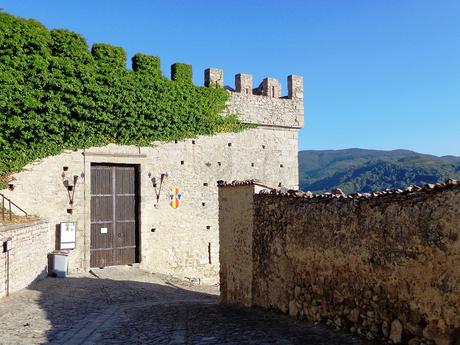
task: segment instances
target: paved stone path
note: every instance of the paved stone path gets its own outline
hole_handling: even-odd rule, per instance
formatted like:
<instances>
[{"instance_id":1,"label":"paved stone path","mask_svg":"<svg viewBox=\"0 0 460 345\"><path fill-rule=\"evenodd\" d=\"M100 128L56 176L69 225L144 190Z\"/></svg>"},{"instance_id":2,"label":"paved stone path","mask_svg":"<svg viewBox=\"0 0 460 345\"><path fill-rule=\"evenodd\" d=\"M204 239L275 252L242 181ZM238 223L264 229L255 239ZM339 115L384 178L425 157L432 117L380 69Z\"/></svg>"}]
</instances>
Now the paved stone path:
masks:
<instances>
[{"instance_id":1,"label":"paved stone path","mask_svg":"<svg viewBox=\"0 0 460 345\"><path fill-rule=\"evenodd\" d=\"M0 344L10 345L35 344L66 344L70 345L83 344L302 344L309 345L368 344L364 341L329 329L322 326L296 321L286 316L264 311L218 305L217 287L195 286L160 275L154 275L132 267L118 267L93 270L94 274L74 275L65 279L49 278L11 296L0 300Z\"/></svg>"}]
</instances>

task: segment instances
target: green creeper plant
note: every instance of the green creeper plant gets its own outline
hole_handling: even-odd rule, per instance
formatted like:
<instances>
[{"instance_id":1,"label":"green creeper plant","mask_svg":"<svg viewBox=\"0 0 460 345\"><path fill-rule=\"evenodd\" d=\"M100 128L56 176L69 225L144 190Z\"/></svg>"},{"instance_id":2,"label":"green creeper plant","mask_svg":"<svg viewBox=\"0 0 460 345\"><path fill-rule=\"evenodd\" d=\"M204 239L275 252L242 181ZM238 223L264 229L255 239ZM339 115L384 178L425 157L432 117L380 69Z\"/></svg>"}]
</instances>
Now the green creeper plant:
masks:
<instances>
[{"instance_id":1,"label":"green creeper plant","mask_svg":"<svg viewBox=\"0 0 460 345\"><path fill-rule=\"evenodd\" d=\"M192 66L187 64L181 63L176 63L171 66L171 80L183 83L190 84L192 83Z\"/></svg>"},{"instance_id":2,"label":"green creeper plant","mask_svg":"<svg viewBox=\"0 0 460 345\"><path fill-rule=\"evenodd\" d=\"M236 116L222 116L228 96L224 88L195 86L192 82L192 69L190 65L176 63L172 68L172 81L161 74L159 57L137 54L132 58L133 70L126 68L126 52L121 48L103 44L94 44L90 51L84 38L78 34L63 29L49 30L35 20L16 17L0 11L0 177L12 172L20 171L25 165L37 159L57 154L67 149L79 149L111 143L141 145L149 145L154 141L166 141L201 135L209 135L222 131L238 131L248 127L240 123Z\"/></svg>"}]
</instances>

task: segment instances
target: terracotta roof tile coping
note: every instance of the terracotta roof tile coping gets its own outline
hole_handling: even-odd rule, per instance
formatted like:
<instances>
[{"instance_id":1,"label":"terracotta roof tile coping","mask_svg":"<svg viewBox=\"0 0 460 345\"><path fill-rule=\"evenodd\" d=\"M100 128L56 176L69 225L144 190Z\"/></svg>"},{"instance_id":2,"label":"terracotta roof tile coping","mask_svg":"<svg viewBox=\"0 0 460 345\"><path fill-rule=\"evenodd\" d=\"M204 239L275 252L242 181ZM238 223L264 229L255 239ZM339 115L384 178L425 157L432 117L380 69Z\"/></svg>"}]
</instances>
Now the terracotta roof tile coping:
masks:
<instances>
[{"instance_id":1,"label":"terracotta roof tile coping","mask_svg":"<svg viewBox=\"0 0 460 345\"><path fill-rule=\"evenodd\" d=\"M247 180L243 180L239 181L235 180L231 182L229 182L221 180L217 181L217 186L220 187L231 187L249 185L257 185L262 186L268 188L272 188L265 185L261 184L259 180L254 179L251 179Z\"/></svg>"},{"instance_id":2,"label":"terracotta roof tile coping","mask_svg":"<svg viewBox=\"0 0 460 345\"><path fill-rule=\"evenodd\" d=\"M387 189L384 191L380 191L369 193L357 193L345 194L342 190L338 188L333 191L320 194L315 194L309 191L305 192L298 190L288 190L285 192L278 189L264 190L260 192L260 194L295 197L297 198L314 199L366 199L379 197L387 195L394 195L414 193L421 192L438 191L446 189L460 188L460 180L450 179L444 183L426 184L423 186L412 185L402 189ZM259 180L251 180L233 181L229 183L221 180L216 183L220 187L233 187L251 185L259 185L270 188L259 183Z\"/></svg>"}]
</instances>

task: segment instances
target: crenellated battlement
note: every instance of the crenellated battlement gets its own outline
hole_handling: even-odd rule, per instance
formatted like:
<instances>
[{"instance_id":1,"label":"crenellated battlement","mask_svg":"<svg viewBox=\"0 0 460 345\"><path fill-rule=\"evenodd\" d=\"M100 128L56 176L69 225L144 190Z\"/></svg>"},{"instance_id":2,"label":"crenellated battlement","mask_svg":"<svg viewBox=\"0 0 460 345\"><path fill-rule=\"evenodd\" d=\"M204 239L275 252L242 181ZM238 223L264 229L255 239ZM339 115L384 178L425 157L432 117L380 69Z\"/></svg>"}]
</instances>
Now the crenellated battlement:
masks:
<instances>
[{"instance_id":1,"label":"crenellated battlement","mask_svg":"<svg viewBox=\"0 0 460 345\"><path fill-rule=\"evenodd\" d=\"M204 72L204 86L225 87L232 92L247 95L253 95L296 100L298 101L303 100L303 77L290 74L287 78L288 95L281 97L281 84L276 78L266 77L255 89L253 86L253 75L240 73L235 75L235 88L224 85L224 73L222 69L214 68L207 68ZM160 57L143 54L137 54L132 57L132 69L136 72L140 71L157 74L161 74ZM106 45L101 46L96 44L92 49L93 57L98 60L102 60L108 63L115 63L114 55L119 61L124 60L124 52L118 47L113 47ZM171 80L178 81L192 82L192 66L187 64L179 63L175 63L171 65Z\"/></svg>"},{"instance_id":2,"label":"crenellated battlement","mask_svg":"<svg viewBox=\"0 0 460 345\"><path fill-rule=\"evenodd\" d=\"M298 100L303 100L303 77L294 75L290 75L287 77L288 95L283 97L281 95L281 84L277 79L269 77L265 78L256 88L253 88L253 75L240 73L235 75L235 88L229 87L231 91L248 95L256 95L265 96L273 98L284 98ZM224 86L224 75L223 70L215 68L207 68L204 73L204 85L207 86L213 85L214 86Z\"/></svg>"},{"instance_id":3,"label":"crenellated battlement","mask_svg":"<svg viewBox=\"0 0 460 345\"><path fill-rule=\"evenodd\" d=\"M207 68L204 72L204 86L209 87L224 87L231 95L225 114L237 114L244 123L266 126L298 129L303 127L304 121L303 92L303 77L290 74L287 78L288 95L281 96L281 84L276 78L266 77L257 87L253 87L253 75L240 73L235 75L234 87L225 86L223 69L213 68ZM126 59L126 54L122 48L99 44L94 44L91 51L95 60L110 65L121 67ZM137 54L132 57L132 70L137 73L147 73L162 76L159 57L142 54ZM171 66L171 81L192 84L192 66L184 63L176 63Z\"/></svg>"},{"instance_id":4,"label":"crenellated battlement","mask_svg":"<svg viewBox=\"0 0 460 345\"><path fill-rule=\"evenodd\" d=\"M268 77L263 80L256 89L253 86L253 75L240 73L235 75L235 87L225 86L225 87L231 94L231 98L228 104L227 113L237 113L243 122L258 125L276 127L284 127L298 129L303 127L304 121L303 92L303 77L294 75L287 76L288 96L281 96L281 84L277 79ZM204 73L204 86L224 86L224 76L223 70L215 68L207 68Z\"/></svg>"}]
</instances>

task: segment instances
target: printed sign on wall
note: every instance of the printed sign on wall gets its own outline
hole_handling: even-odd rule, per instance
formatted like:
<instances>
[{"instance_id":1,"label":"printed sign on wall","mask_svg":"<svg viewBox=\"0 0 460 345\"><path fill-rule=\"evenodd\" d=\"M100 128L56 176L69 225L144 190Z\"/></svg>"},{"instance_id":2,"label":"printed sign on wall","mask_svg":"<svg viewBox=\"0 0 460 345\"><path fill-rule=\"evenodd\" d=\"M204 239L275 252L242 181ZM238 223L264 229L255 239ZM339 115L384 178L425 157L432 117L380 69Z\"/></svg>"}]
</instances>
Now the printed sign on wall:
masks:
<instances>
[{"instance_id":1,"label":"printed sign on wall","mask_svg":"<svg viewBox=\"0 0 460 345\"><path fill-rule=\"evenodd\" d=\"M178 187L175 187L171 189L169 193L168 198L170 202L170 206L175 209L179 207L181 203L183 193L181 192L180 191Z\"/></svg>"},{"instance_id":2,"label":"printed sign on wall","mask_svg":"<svg viewBox=\"0 0 460 345\"><path fill-rule=\"evenodd\" d=\"M60 248L58 249L73 249L75 248L76 236L76 223L74 222L63 222L61 223L60 224Z\"/></svg>"}]
</instances>

